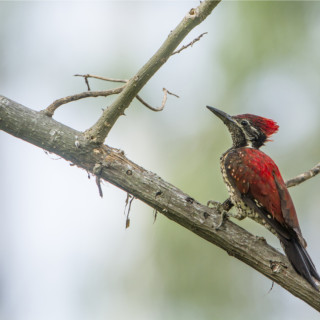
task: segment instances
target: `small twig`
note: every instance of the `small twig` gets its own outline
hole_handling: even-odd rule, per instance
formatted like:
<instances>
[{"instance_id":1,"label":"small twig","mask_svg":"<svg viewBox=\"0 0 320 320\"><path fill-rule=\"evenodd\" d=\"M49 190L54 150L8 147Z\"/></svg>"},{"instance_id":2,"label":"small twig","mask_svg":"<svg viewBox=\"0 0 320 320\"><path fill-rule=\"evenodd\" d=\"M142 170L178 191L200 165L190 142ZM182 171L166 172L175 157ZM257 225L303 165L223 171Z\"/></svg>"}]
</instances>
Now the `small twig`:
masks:
<instances>
[{"instance_id":1,"label":"small twig","mask_svg":"<svg viewBox=\"0 0 320 320\"><path fill-rule=\"evenodd\" d=\"M161 106L158 108L153 107L145 101L138 95L136 97L138 101L139 101L145 106L151 110L157 112L162 111L164 109L167 99L167 95L169 94L174 96L178 98L179 98L179 96L171 92L164 88L163 89L164 95L162 101Z\"/></svg>"},{"instance_id":2,"label":"small twig","mask_svg":"<svg viewBox=\"0 0 320 320\"><path fill-rule=\"evenodd\" d=\"M45 150L44 149L44 153L51 159L49 160L60 160L64 158L61 157L57 157L55 158L51 156L52 153Z\"/></svg>"},{"instance_id":3,"label":"small twig","mask_svg":"<svg viewBox=\"0 0 320 320\"><path fill-rule=\"evenodd\" d=\"M130 193L127 193L127 196L125 202L124 215L126 213L126 209L129 202L130 197L131 197Z\"/></svg>"},{"instance_id":4,"label":"small twig","mask_svg":"<svg viewBox=\"0 0 320 320\"><path fill-rule=\"evenodd\" d=\"M269 294L272 290L274 286L274 282L273 280L270 288L267 294Z\"/></svg>"},{"instance_id":5,"label":"small twig","mask_svg":"<svg viewBox=\"0 0 320 320\"><path fill-rule=\"evenodd\" d=\"M118 88L102 91L89 91L69 96L56 100L51 104L44 110L43 111L47 116L52 117L56 109L62 105L67 103L85 98L92 97L99 97L101 96L106 97L110 95L117 94L118 94L123 90L125 86L123 86Z\"/></svg>"},{"instance_id":6,"label":"small twig","mask_svg":"<svg viewBox=\"0 0 320 320\"><path fill-rule=\"evenodd\" d=\"M164 96L160 107L158 108L152 106L144 100L141 96L137 95L136 98L139 102L140 102L145 106L151 110L157 112L161 111L164 109L167 99L167 95L169 94L179 98L179 96L175 94L164 88L163 87L164 95ZM119 79L103 77L89 74L84 75L76 74L75 76L83 77L86 81L87 84L87 78L92 78L105 81L113 82L128 83L129 80L123 79Z\"/></svg>"},{"instance_id":7,"label":"small twig","mask_svg":"<svg viewBox=\"0 0 320 320\"><path fill-rule=\"evenodd\" d=\"M87 86L89 92L90 91L91 91L90 85L89 84L88 77L85 77L85 82Z\"/></svg>"},{"instance_id":8,"label":"small twig","mask_svg":"<svg viewBox=\"0 0 320 320\"><path fill-rule=\"evenodd\" d=\"M154 217L154 219L153 223L155 223L157 218L158 212L155 208L153 211Z\"/></svg>"},{"instance_id":9,"label":"small twig","mask_svg":"<svg viewBox=\"0 0 320 320\"><path fill-rule=\"evenodd\" d=\"M285 182L287 187L292 187L298 185L303 182L315 176L320 173L320 161L319 163L308 171L305 172L293 178L288 180Z\"/></svg>"},{"instance_id":10,"label":"small twig","mask_svg":"<svg viewBox=\"0 0 320 320\"><path fill-rule=\"evenodd\" d=\"M84 98L104 96L105 97L114 94L119 94L123 90L125 86L120 87L104 91L91 91L89 83L88 78L93 78L106 81L115 82L126 83L129 81L124 79L119 79L109 78L87 74L85 75L75 74L75 76L83 77L87 86L88 91L56 100L43 111L47 116L52 117L56 109L60 107L61 105ZM161 106L158 108L153 107L145 101L138 95L136 97L142 104L148 108L153 111L163 111L164 107L167 100L167 95L169 94L175 96L179 99L179 96L171 92L164 88L163 87L164 95Z\"/></svg>"},{"instance_id":11,"label":"small twig","mask_svg":"<svg viewBox=\"0 0 320 320\"><path fill-rule=\"evenodd\" d=\"M73 75L75 76L82 77L86 79L90 78L94 78L95 79L107 81L114 82L127 83L128 81L129 80L122 79L108 78L94 75L88 74L84 75L78 74Z\"/></svg>"},{"instance_id":12,"label":"small twig","mask_svg":"<svg viewBox=\"0 0 320 320\"><path fill-rule=\"evenodd\" d=\"M100 176L96 176L96 183L99 191L99 195L102 199L103 197L103 193L101 185L101 178Z\"/></svg>"},{"instance_id":13,"label":"small twig","mask_svg":"<svg viewBox=\"0 0 320 320\"><path fill-rule=\"evenodd\" d=\"M164 88L162 89L167 91L167 94L174 96L177 98L180 98L177 94L173 93L168 90Z\"/></svg>"},{"instance_id":14,"label":"small twig","mask_svg":"<svg viewBox=\"0 0 320 320\"><path fill-rule=\"evenodd\" d=\"M103 198L103 193L101 185L101 175L103 167L101 163L96 163L93 169L93 173L95 174L96 178L96 185L97 185L100 197Z\"/></svg>"},{"instance_id":15,"label":"small twig","mask_svg":"<svg viewBox=\"0 0 320 320\"><path fill-rule=\"evenodd\" d=\"M127 192L127 197L126 197L124 213L125 214L126 214L126 229L130 226L130 220L129 216L131 209L131 205L133 201L135 198L135 197L128 193ZM126 212L126 210L128 206L127 215Z\"/></svg>"},{"instance_id":16,"label":"small twig","mask_svg":"<svg viewBox=\"0 0 320 320\"><path fill-rule=\"evenodd\" d=\"M184 45L179 49L175 51L171 54L171 56L179 53L190 46L193 46L193 44L201 39L201 37L202 37L209 32L205 32L203 33L189 43L190 44Z\"/></svg>"}]
</instances>

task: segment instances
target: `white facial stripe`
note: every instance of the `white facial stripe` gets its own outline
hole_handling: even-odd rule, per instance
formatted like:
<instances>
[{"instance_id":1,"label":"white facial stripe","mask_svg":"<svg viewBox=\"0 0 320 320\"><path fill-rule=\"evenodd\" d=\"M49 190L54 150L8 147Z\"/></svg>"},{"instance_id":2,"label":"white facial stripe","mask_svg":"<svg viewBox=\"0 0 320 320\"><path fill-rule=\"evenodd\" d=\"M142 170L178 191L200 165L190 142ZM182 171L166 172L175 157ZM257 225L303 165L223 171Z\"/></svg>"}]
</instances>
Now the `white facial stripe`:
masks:
<instances>
[{"instance_id":1,"label":"white facial stripe","mask_svg":"<svg viewBox=\"0 0 320 320\"><path fill-rule=\"evenodd\" d=\"M244 129L242 125L237 122L239 121L236 121L236 123L240 129L241 129L245 136L248 147L249 147L253 148L253 144L252 140L253 137L248 135L247 131ZM259 134L259 131L249 123L251 131L252 129L258 138Z\"/></svg>"},{"instance_id":2,"label":"white facial stripe","mask_svg":"<svg viewBox=\"0 0 320 320\"><path fill-rule=\"evenodd\" d=\"M252 141L247 139L246 142L247 142L247 146L250 148L253 148L253 144Z\"/></svg>"}]
</instances>

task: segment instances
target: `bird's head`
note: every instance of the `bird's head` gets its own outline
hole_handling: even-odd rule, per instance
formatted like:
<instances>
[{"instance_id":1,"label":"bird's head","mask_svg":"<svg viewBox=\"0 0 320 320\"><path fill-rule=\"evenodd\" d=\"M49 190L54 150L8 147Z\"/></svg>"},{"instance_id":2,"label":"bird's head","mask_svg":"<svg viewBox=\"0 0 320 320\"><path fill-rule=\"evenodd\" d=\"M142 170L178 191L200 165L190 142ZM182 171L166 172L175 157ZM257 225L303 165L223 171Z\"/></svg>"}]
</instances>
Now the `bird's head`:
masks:
<instances>
[{"instance_id":1,"label":"bird's head","mask_svg":"<svg viewBox=\"0 0 320 320\"><path fill-rule=\"evenodd\" d=\"M234 147L242 147L247 146L259 149L267 141L269 141L270 136L278 131L279 127L275 121L262 117L250 114L246 114L231 116L224 112L218 109L208 106L206 107L211 111L224 122L232 136L233 144Z\"/></svg>"}]
</instances>

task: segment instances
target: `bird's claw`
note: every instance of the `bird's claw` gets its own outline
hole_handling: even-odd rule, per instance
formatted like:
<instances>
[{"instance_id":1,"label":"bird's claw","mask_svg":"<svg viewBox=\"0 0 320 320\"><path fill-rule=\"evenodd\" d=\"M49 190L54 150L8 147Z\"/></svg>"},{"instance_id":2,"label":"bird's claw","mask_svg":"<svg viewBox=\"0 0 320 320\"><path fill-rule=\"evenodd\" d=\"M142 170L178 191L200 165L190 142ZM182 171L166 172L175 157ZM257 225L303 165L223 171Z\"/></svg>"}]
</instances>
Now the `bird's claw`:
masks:
<instances>
[{"instance_id":1,"label":"bird's claw","mask_svg":"<svg viewBox=\"0 0 320 320\"><path fill-rule=\"evenodd\" d=\"M216 230L219 230L223 224L226 219L228 219L229 215L225 210L219 210L220 214L220 218L219 221L215 227L214 225L214 229Z\"/></svg>"},{"instance_id":2,"label":"bird's claw","mask_svg":"<svg viewBox=\"0 0 320 320\"><path fill-rule=\"evenodd\" d=\"M214 227L215 230L221 229L220 228L223 224L226 218L227 220L228 216L228 213L224 208L223 204L220 203L212 200L210 200L207 202L207 206L213 208L220 214L220 217L218 223Z\"/></svg>"},{"instance_id":3,"label":"bird's claw","mask_svg":"<svg viewBox=\"0 0 320 320\"><path fill-rule=\"evenodd\" d=\"M211 207L209 206L212 205L212 208L216 208L216 210L219 205L219 202L213 201L214 200L209 200L207 203L207 207Z\"/></svg>"}]
</instances>

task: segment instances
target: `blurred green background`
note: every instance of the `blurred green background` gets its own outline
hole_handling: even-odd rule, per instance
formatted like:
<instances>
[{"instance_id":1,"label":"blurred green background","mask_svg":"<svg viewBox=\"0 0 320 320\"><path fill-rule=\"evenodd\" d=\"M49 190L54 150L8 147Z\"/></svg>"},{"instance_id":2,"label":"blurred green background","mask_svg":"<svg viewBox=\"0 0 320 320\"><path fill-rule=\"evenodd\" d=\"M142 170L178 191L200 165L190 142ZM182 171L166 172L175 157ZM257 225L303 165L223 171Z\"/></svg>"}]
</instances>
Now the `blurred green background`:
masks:
<instances>
[{"instance_id":1,"label":"blurred green background","mask_svg":"<svg viewBox=\"0 0 320 320\"><path fill-rule=\"evenodd\" d=\"M0 132L1 153L0 294L0 319L58 319L62 320L145 319L317 319L318 313L277 285L269 292L272 285L270 281L234 258L160 215L153 224L153 210L137 200L133 201L130 228L125 230L124 209L126 194L105 182L104 199L100 200L94 179L88 180L86 172L76 168L54 155L47 155L40 149ZM154 113L135 101L116 124L107 140L107 144L124 150L128 158L156 173L202 203L210 199L221 201L226 200L227 192L220 175L219 157L230 145L231 140L225 126L204 107L210 104L231 114L252 113L275 119L280 126L280 131L264 149L278 164L284 178L290 178L312 167L320 160L319 136L320 100L320 2L280 2L224 1L218 5L211 15L184 40L184 45L203 32L209 32L198 43L170 59L141 91L142 97L155 106L160 106L163 86L179 95L179 99L169 96L166 108L161 113ZM111 2L0 2L0 93L35 110L43 109L56 99L86 90L83 79L72 77L77 73L89 73L109 77L129 79L152 56L169 33L190 9L198 5L197 1L117 1ZM319 177L290 190L294 200L303 233L309 244L309 253L320 270L319 233ZM79 130L86 130L115 97L84 100L63 106L55 113L55 119ZM280 249L277 239L250 220L239 223L255 234L265 236L269 243ZM109 88L115 85L92 80L91 87L95 89Z\"/></svg>"}]
</instances>

